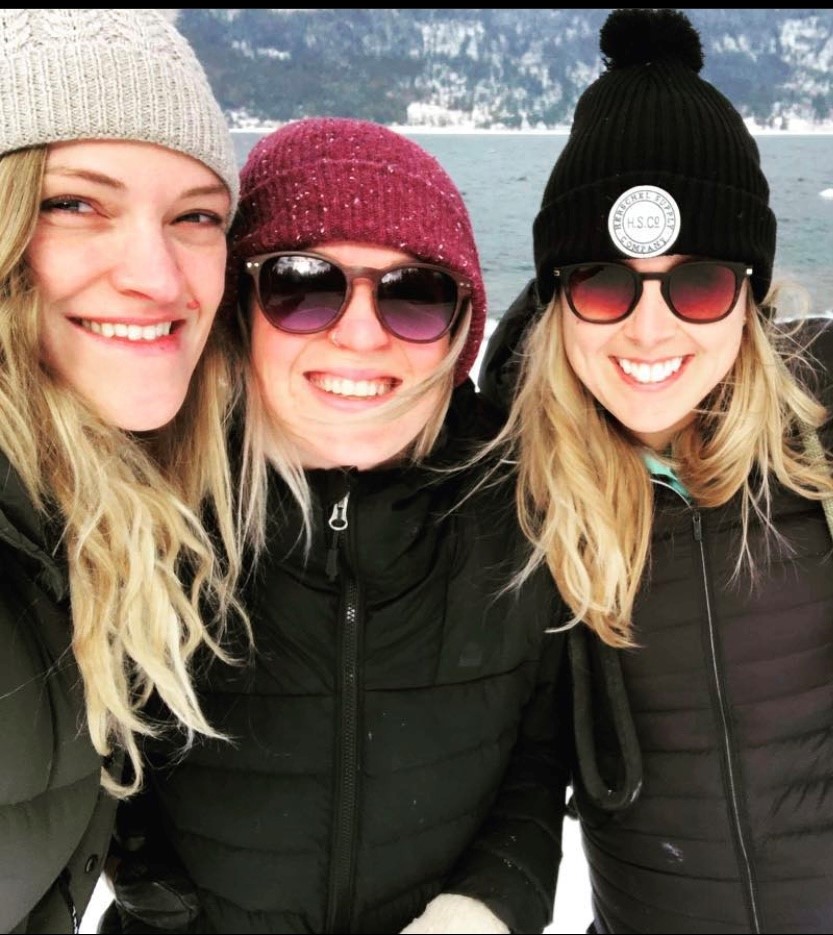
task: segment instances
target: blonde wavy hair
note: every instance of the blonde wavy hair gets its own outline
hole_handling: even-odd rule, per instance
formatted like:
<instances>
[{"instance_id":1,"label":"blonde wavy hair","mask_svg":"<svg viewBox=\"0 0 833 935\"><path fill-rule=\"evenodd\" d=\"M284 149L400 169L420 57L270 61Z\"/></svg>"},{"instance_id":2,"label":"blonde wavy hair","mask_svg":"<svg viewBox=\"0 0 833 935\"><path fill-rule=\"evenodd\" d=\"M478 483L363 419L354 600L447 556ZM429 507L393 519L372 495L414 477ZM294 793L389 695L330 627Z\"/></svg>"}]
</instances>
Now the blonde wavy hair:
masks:
<instances>
[{"instance_id":1,"label":"blonde wavy hair","mask_svg":"<svg viewBox=\"0 0 833 935\"><path fill-rule=\"evenodd\" d=\"M235 393L234 369L216 323L181 410L170 425L144 440L103 422L82 399L41 363L39 347L40 299L23 256L38 222L46 147L36 147L0 157L0 201L3 217L0 254L0 446L21 478L36 508L48 522L58 524L68 567L72 623L72 649L82 676L88 729L95 749L105 758L121 747L132 765L132 780L102 770L102 784L118 798L139 790L144 775L137 737L155 734L159 727L143 714L143 707L155 691L180 723L186 749L196 733L219 736L205 719L190 679L196 650L204 645L220 658L229 659L221 644L225 625L231 614L248 624L234 592L240 566L225 442L225 426ZM210 514L212 533L202 524Z\"/></svg>"},{"instance_id":2,"label":"blonde wavy hair","mask_svg":"<svg viewBox=\"0 0 833 935\"><path fill-rule=\"evenodd\" d=\"M584 620L606 643L618 647L633 645L631 621L635 599L647 571L653 519L652 487L638 441L600 406L574 373L565 353L560 303L557 295L528 333L523 350L518 389L506 425L489 450L508 447L518 471L517 504L521 524L534 550L518 581L545 562L573 615L572 623ZM769 518L773 479L802 497L819 500L833 493L829 467L814 460L801 445L801 430L822 425L826 411L806 387L811 373L809 354L795 339L795 329L787 329L762 316L750 298L740 352L730 372L703 402L695 418L674 440L667 460L696 503L706 507L720 506L740 492L742 536L734 571L736 577L744 566L754 573L748 538L750 520L755 516L777 537Z\"/></svg>"},{"instance_id":3,"label":"blonde wavy hair","mask_svg":"<svg viewBox=\"0 0 833 935\"><path fill-rule=\"evenodd\" d=\"M244 366L245 410L237 525L243 538L253 550L255 558L262 552L266 541L268 470L270 466L279 474L300 509L302 524L299 534L308 550L311 543L313 527L311 494L299 453L275 415L270 412L264 400L261 385L251 363L251 316L256 313L253 296L243 291L237 311L238 332ZM416 463L422 462L434 447L439 437L452 395L456 363L466 343L471 323L471 308L469 304L454 331L448 353L435 372L405 393L378 407L366 418L381 422L395 420L406 412L419 400L439 387L440 392L437 404L426 424L403 455L403 459Z\"/></svg>"}]
</instances>

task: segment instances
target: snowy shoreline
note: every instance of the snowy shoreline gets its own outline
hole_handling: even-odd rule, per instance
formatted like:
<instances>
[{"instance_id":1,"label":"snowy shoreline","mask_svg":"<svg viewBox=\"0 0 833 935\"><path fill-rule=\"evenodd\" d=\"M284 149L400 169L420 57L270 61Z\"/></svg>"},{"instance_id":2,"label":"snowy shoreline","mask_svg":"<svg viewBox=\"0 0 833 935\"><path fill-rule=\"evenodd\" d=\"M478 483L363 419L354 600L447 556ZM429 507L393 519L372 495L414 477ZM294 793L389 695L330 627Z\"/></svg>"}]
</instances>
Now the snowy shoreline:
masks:
<instances>
[{"instance_id":1,"label":"snowy shoreline","mask_svg":"<svg viewBox=\"0 0 833 935\"><path fill-rule=\"evenodd\" d=\"M456 135L515 135L538 136L567 136L570 131L570 127L542 128L478 128L464 125L446 126L412 125L390 124L388 128L401 133L419 135L437 134ZM795 126L785 129L764 127L747 120L746 124L752 136L833 136L833 123L829 122L815 124L808 121L794 121ZM230 131L234 134L267 134L285 125L287 122L276 122L271 124L232 127Z\"/></svg>"}]
</instances>

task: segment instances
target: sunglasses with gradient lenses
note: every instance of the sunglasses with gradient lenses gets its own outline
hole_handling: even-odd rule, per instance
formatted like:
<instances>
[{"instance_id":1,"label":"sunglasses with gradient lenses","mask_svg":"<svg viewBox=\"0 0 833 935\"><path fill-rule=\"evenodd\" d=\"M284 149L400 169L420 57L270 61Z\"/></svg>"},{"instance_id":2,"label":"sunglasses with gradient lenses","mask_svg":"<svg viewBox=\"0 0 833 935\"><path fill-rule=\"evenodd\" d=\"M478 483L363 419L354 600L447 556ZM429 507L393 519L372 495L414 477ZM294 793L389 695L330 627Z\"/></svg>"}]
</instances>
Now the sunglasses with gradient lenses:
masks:
<instances>
[{"instance_id":1,"label":"sunglasses with gradient lenses","mask_svg":"<svg viewBox=\"0 0 833 935\"><path fill-rule=\"evenodd\" d=\"M319 254L303 252L278 252L247 258L244 269L253 278L257 300L264 315L271 325L282 331L293 334L311 334L332 328L343 314L349 303L354 281L363 280L372 285L375 311L381 326L396 338L415 343L435 342L450 331L471 293L471 285L464 277L443 267L416 261L401 263L383 269L345 266Z\"/></svg>"},{"instance_id":2,"label":"sunglasses with gradient lenses","mask_svg":"<svg viewBox=\"0 0 833 935\"><path fill-rule=\"evenodd\" d=\"M734 307L745 279L753 271L747 264L707 260L681 263L664 272L643 273L621 263L603 262L568 265L554 270L574 315L587 322L605 324L620 322L630 315L640 300L645 280L659 280L662 296L673 314L683 321L694 324L717 322L727 316Z\"/></svg>"}]
</instances>

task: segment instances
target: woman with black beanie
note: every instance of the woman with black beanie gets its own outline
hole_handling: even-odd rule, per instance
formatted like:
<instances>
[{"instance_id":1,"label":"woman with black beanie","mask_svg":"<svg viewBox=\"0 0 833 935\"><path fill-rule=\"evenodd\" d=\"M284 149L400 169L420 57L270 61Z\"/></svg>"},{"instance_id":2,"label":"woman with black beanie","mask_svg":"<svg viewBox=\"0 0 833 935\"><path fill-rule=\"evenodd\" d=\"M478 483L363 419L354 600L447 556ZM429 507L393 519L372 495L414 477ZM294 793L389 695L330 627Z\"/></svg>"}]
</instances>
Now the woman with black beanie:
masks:
<instances>
[{"instance_id":1,"label":"woman with black beanie","mask_svg":"<svg viewBox=\"0 0 833 935\"><path fill-rule=\"evenodd\" d=\"M511 409L504 436L519 461L518 501L522 523L572 611L570 638L575 740L574 789L593 886L594 930L600 932L830 932L833 921L833 570L831 563L832 330L824 319L788 323L777 315L778 291L771 286L776 227L756 144L732 102L699 75L704 60L699 36L686 16L675 10L614 10L600 33L605 70L578 102L570 136L550 175L533 229L537 280L525 289L492 338L480 385Z\"/></svg>"}]
</instances>

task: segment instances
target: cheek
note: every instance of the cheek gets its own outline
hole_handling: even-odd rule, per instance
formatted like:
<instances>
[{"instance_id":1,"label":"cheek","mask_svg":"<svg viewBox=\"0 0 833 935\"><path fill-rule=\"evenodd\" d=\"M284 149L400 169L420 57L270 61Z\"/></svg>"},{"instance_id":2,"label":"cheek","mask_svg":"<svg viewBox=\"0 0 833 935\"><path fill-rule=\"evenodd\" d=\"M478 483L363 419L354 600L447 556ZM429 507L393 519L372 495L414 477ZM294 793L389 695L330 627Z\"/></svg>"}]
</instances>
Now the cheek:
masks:
<instances>
[{"instance_id":1,"label":"cheek","mask_svg":"<svg viewBox=\"0 0 833 935\"><path fill-rule=\"evenodd\" d=\"M44 316L47 317L49 304L58 301L61 297L71 294L81 271L93 267L82 251L67 249L57 243L45 233L38 231L35 235L26 253L26 260L44 306Z\"/></svg>"},{"instance_id":2,"label":"cheek","mask_svg":"<svg viewBox=\"0 0 833 935\"><path fill-rule=\"evenodd\" d=\"M225 287L226 265L226 249L224 247L211 254L196 257L191 261L185 260L186 265L182 266L193 289L199 293L202 305L207 308L218 308L222 299Z\"/></svg>"},{"instance_id":3,"label":"cheek","mask_svg":"<svg viewBox=\"0 0 833 935\"><path fill-rule=\"evenodd\" d=\"M309 337L288 335L271 326L259 312L254 311L251 329L251 356L254 373L262 382L265 389L278 382L283 383L288 382L295 362L309 341Z\"/></svg>"},{"instance_id":4,"label":"cheek","mask_svg":"<svg viewBox=\"0 0 833 935\"><path fill-rule=\"evenodd\" d=\"M709 346L718 380L723 378L730 371L738 356L744 334L744 314L733 315L716 325L724 325L709 336ZM705 324L704 328L714 327Z\"/></svg>"},{"instance_id":5,"label":"cheek","mask_svg":"<svg viewBox=\"0 0 833 935\"><path fill-rule=\"evenodd\" d=\"M420 380L430 377L440 366L448 353L450 345L450 340L447 336L436 342L422 345L405 342L397 339L404 355L408 361L413 376Z\"/></svg>"},{"instance_id":6,"label":"cheek","mask_svg":"<svg viewBox=\"0 0 833 935\"><path fill-rule=\"evenodd\" d=\"M104 276L111 270L124 248L122 241L112 235L99 233L94 236L86 236L82 230L51 223L40 218L24 255L34 279L42 293L63 296ZM202 265L194 270L194 281L201 282L204 278L213 285L215 281L215 268L219 271L227 254L224 243L214 259L213 251L210 269L206 270Z\"/></svg>"},{"instance_id":7,"label":"cheek","mask_svg":"<svg viewBox=\"0 0 833 935\"><path fill-rule=\"evenodd\" d=\"M64 355L60 355L59 338L58 333L54 326L55 322L51 314L47 303L43 303L39 324L39 353L41 361L55 374L66 377L66 369L67 361Z\"/></svg>"},{"instance_id":8,"label":"cheek","mask_svg":"<svg viewBox=\"0 0 833 935\"><path fill-rule=\"evenodd\" d=\"M580 321L572 313L562 314L562 337L565 355L570 365L578 377L585 383L588 370L592 365L596 356L603 353L602 349L608 338L607 331L610 326L591 325Z\"/></svg>"}]
</instances>

